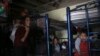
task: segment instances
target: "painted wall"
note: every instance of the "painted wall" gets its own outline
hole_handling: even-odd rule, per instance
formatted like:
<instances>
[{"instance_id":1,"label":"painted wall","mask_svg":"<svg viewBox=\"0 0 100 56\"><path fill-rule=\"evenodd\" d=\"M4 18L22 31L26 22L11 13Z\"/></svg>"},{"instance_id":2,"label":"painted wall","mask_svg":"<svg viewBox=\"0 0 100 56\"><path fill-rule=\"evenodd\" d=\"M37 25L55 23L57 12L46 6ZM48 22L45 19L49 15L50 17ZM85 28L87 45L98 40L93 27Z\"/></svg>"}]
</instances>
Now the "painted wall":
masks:
<instances>
[{"instance_id":1,"label":"painted wall","mask_svg":"<svg viewBox=\"0 0 100 56\"><path fill-rule=\"evenodd\" d=\"M67 38L68 38L67 31L68 30L60 30L62 31L57 31L55 32L57 37L60 38L60 42L67 41L68 41ZM61 39L61 38L65 38L66 39Z\"/></svg>"}]
</instances>

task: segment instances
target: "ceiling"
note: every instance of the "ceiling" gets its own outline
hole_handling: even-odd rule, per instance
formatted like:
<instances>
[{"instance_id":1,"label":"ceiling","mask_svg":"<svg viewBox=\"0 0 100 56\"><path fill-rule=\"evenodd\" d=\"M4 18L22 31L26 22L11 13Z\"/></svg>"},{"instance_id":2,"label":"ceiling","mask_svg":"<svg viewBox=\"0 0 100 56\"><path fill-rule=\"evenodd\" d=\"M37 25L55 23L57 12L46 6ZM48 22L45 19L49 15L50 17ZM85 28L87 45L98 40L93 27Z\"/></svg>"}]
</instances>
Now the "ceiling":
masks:
<instances>
[{"instance_id":1,"label":"ceiling","mask_svg":"<svg viewBox=\"0 0 100 56\"><path fill-rule=\"evenodd\" d=\"M41 13L53 10L65 7L73 5L80 3L82 3L90 0L12 0L12 2L13 6L18 6L26 8L30 10L35 11ZM18 9L16 8L12 7L12 9Z\"/></svg>"},{"instance_id":2,"label":"ceiling","mask_svg":"<svg viewBox=\"0 0 100 56\"><path fill-rule=\"evenodd\" d=\"M12 0L12 4L15 6L23 7L28 9L31 10L40 12L45 10L46 8L47 6L48 8L48 4L50 8L51 8L56 5L56 2L59 2L63 0L54 0L56 1L52 0Z\"/></svg>"},{"instance_id":3,"label":"ceiling","mask_svg":"<svg viewBox=\"0 0 100 56\"><path fill-rule=\"evenodd\" d=\"M13 7L12 5L11 9L18 10L17 6L18 7L23 7L28 9L32 11L31 13L34 13L31 15L39 13L42 14L46 13L47 12L49 16L49 18L59 21L66 21L66 7L70 6L71 9L77 6L77 5L86 3L87 1L91 1L89 0L12 0L12 3ZM14 11L14 13L15 13L15 12Z\"/></svg>"}]
</instances>

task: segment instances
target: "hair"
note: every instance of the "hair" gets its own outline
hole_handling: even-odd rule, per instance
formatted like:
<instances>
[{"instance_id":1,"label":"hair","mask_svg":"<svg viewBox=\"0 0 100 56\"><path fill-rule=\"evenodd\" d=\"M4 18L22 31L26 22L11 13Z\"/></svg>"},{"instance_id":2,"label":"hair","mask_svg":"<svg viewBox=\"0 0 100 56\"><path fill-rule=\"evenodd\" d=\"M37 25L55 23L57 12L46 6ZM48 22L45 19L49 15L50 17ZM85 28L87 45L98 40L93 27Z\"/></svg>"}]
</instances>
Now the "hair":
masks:
<instances>
[{"instance_id":1,"label":"hair","mask_svg":"<svg viewBox=\"0 0 100 56\"><path fill-rule=\"evenodd\" d=\"M80 33L80 34L85 33L87 36L87 33L83 31L81 32Z\"/></svg>"},{"instance_id":2,"label":"hair","mask_svg":"<svg viewBox=\"0 0 100 56\"><path fill-rule=\"evenodd\" d=\"M58 42L59 40L56 36L55 38L54 36L53 40L53 42L56 38Z\"/></svg>"}]
</instances>

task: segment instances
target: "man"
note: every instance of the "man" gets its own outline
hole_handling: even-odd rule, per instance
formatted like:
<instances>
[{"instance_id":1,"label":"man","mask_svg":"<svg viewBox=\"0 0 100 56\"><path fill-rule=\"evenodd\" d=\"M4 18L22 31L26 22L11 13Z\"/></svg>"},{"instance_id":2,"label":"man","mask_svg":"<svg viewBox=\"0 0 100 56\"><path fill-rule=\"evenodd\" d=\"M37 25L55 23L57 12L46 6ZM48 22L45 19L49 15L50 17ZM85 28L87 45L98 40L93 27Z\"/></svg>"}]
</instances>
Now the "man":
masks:
<instances>
[{"instance_id":1,"label":"man","mask_svg":"<svg viewBox=\"0 0 100 56\"><path fill-rule=\"evenodd\" d=\"M19 19L15 19L13 22L13 26L11 35L10 36L11 41L12 39L12 43L14 43L15 37L15 33L17 29L20 24L20 20Z\"/></svg>"}]
</instances>

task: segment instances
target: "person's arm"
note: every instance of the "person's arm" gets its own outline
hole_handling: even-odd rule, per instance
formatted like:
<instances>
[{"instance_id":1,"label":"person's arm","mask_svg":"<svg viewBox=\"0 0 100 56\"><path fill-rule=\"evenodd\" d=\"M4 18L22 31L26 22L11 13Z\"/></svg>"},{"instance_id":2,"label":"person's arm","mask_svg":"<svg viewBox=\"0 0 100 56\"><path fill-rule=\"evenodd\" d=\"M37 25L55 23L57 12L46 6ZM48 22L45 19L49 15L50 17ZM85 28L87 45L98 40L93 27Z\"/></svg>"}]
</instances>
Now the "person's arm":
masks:
<instances>
[{"instance_id":1,"label":"person's arm","mask_svg":"<svg viewBox=\"0 0 100 56\"><path fill-rule=\"evenodd\" d=\"M29 28L25 27L25 34L22 38L21 41L24 42L27 37L29 32Z\"/></svg>"},{"instance_id":2,"label":"person's arm","mask_svg":"<svg viewBox=\"0 0 100 56\"><path fill-rule=\"evenodd\" d=\"M75 48L78 52L79 54L80 52L80 40L81 42L80 38L77 38L75 42Z\"/></svg>"}]
</instances>

